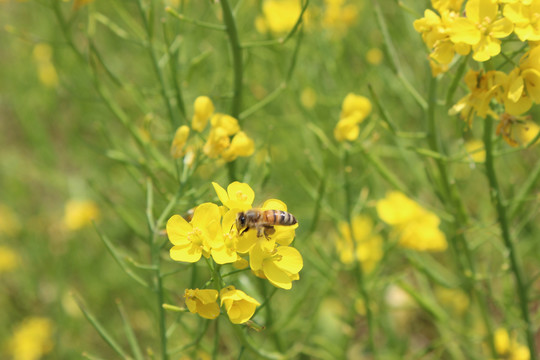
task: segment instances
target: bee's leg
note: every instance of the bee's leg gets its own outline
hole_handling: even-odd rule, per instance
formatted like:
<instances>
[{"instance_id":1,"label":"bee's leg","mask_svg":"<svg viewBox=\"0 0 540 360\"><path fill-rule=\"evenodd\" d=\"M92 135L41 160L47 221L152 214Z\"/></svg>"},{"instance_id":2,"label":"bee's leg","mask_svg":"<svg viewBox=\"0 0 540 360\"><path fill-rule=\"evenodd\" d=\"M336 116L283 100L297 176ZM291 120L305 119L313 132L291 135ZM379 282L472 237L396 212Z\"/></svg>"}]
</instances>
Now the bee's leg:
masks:
<instances>
[{"instance_id":1,"label":"bee's leg","mask_svg":"<svg viewBox=\"0 0 540 360\"><path fill-rule=\"evenodd\" d=\"M261 237L263 235L264 227L262 226L258 226L256 227L257 231L257 237Z\"/></svg>"},{"instance_id":2,"label":"bee's leg","mask_svg":"<svg viewBox=\"0 0 540 360\"><path fill-rule=\"evenodd\" d=\"M269 226L264 226L264 235L267 240L269 239L269 236L273 235L275 232L275 228L273 226L267 225Z\"/></svg>"}]
</instances>

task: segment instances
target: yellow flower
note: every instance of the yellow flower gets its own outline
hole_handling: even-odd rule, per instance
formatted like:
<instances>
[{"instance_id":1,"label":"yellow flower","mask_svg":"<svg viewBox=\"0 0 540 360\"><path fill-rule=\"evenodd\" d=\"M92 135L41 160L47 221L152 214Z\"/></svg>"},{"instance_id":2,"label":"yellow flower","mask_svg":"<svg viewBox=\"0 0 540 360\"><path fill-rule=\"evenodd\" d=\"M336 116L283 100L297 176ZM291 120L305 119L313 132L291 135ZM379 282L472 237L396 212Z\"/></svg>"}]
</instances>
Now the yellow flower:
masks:
<instances>
[{"instance_id":1,"label":"yellow flower","mask_svg":"<svg viewBox=\"0 0 540 360\"><path fill-rule=\"evenodd\" d=\"M497 354L506 359L517 360L530 360L530 353L528 347L525 346L518 343L514 335L511 339L506 329L499 328L495 331L494 338L494 343Z\"/></svg>"},{"instance_id":2,"label":"yellow flower","mask_svg":"<svg viewBox=\"0 0 540 360\"><path fill-rule=\"evenodd\" d=\"M183 217L174 214L168 221L166 226L168 238L174 246L170 250L170 255L173 260L192 263L198 261L203 254L207 259L210 255L210 250L216 241L216 237L220 230L220 214L218 206L212 203L204 203L196 207L192 220L188 223Z\"/></svg>"},{"instance_id":3,"label":"yellow flower","mask_svg":"<svg viewBox=\"0 0 540 360\"><path fill-rule=\"evenodd\" d=\"M224 114L218 113L213 115L211 119L211 124L212 128L222 128L229 137L237 133L240 129L238 122L238 120L231 116Z\"/></svg>"},{"instance_id":4,"label":"yellow flower","mask_svg":"<svg viewBox=\"0 0 540 360\"><path fill-rule=\"evenodd\" d=\"M511 4L507 4L504 6L503 13L504 17L511 21L514 25L514 32L521 41L536 41L540 40L540 3L537 1L531 1L530 3L526 4L522 1Z\"/></svg>"},{"instance_id":5,"label":"yellow flower","mask_svg":"<svg viewBox=\"0 0 540 360\"><path fill-rule=\"evenodd\" d=\"M235 181L228 186L226 192L218 183L212 182L214 188L218 197L224 206L225 206L229 209L237 209L242 212L251 208L255 197L255 193L248 184Z\"/></svg>"},{"instance_id":6,"label":"yellow flower","mask_svg":"<svg viewBox=\"0 0 540 360\"><path fill-rule=\"evenodd\" d=\"M490 58L499 54L501 50L499 39L507 36L511 34L513 29L513 25L511 21L506 18L497 18L499 7L498 3L491 0L469 0L466 5L465 9L466 17L455 18L450 25L450 38L453 43L463 43L472 46L474 60L481 62L489 60Z\"/></svg>"},{"instance_id":7,"label":"yellow flower","mask_svg":"<svg viewBox=\"0 0 540 360\"><path fill-rule=\"evenodd\" d=\"M317 102L317 95L314 89L310 87L307 87L302 90L300 97L300 101L302 104L306 109L310 109L314 108Z\"/></svg>"},{"instance_id":8,"label":"yellow flower","mask_svg":"<svg viewBox=\"0 0 540 360\"><path fill-rule=\"evenodd\" d=\"M295 25L299 17L301 11L301 7L299 2L295 0L267 0L263 2L263 16L256 19L256 27L259 32L271 32L277 34L289 32Z\"/></svg>"},{"instance_id":9,"label":"yellow flower","mask_svg":"<svg viewBox=\"0 0 540 360\"><path fill-rule=\"evenodd\" d=\"M211 249L211 255L215 262L219 264L235 263L240 259L236 251L237 234L234 228L236 217L236 212L230 211L223 216L221 231L221 235L218 235Z\"/></svg>"},{"instance_id":10,"label":"yellow flower","mask_svg":"<svg viewBox=\"0 0 540 360\"><path fill-rule=\"evenodd\" d=\"M253 246L250 251L250 268L260 277L266 278L273 286L288 290L292 288L292 281L299 279L299 273L303 267L303 260L301 255L295 248L287 246L278 246L273 251L269 251L263 246ZM266 240L262 240L268 242L273 242Z\"/></svg>"},{"instance_id":11,"label":"yellow flower","mask_svg":"<svg viewBox=\"0 0 540 360\"><path fill-rule=\"evenodd\" d=\"M201 290L197 289L186 289L184 296L186 305L191 313L198 313L202 317L208 319L213 319L217 318L220 314L220 308L217 302L218 295L218 291L213 289L205 289Z\"/></svg>"},{"instance_id":12,"label":"yellow flower","mask_svg":"<svg viewBox=\"0 0 540 360\"><path fill-rule=\"evenodd\" d=\"M4 273L9 272L17 268L20 263L20 258L18 254L11 248L6 246L0 245L0 274Z\"/></svg>"},{"instance_id":13,"label":"yellow flower","mask_svg":"<svg viewBox=\"0 0 540 360\"><path fill-rule=\"evenodd\" d=\"M339 120L334 130L334 136L336 140L341 142L346 140L349 141L353 141L357 139L360 131L358 119L356 116L349 116Z\"/></svg>"},{"instance_id":14,"label":"yellow flower","mask_svg":"<svg viewBox=\"0 0 540 360\"><path fill-rule=\"evenodd\" d=\"M171 152L172 157L176 159L181 157L185 154L184 147L187 141L189 134L190 130L188 126L182 124L177 130L173 139L170 152Z\"/></svg>"},{"instance_id":15,"label":"yellow flower","mask_svg":"<svg viewBox=\"0 0 540 360\"><path fill-rule=\"evenodd\" d=\"M358 17L359 7L355 4L350 4L344 5L342 1L327 0L322 21L322 24L324 28L334 31L338 34L341 35L345 34L348 28L352 25L356 23Z\"/></svg>"},{"instance_id":16,"label":"yellow flower","mask_svg":"<svg viewBox=\"0 0 540 360\"><path fill-rule=\"evenodd\" d=\"M230 145L227 149L223 151L222 156L224 160L229 162L234 160L238 157L246 157L250 156L254 153L255 149L254 145L254 141L250 138L242 131L240 131L234 136Z\"/></svg>"},{"instance_id":17,"label":"yellow flower","mask_svg":"<svg viewBox=\"0 0 540 360\"><path fill-rule=\"evenodd\" d=\"M53 325L50 319L39 317L31 317L26 319L16 327L12 336L8 343L8 348L13 360L38 360L44 355L52 351L54 345L52 341Z\"/></svg>"},{"instance_id":18,"label":"yellow flower","mask_svg":"<svg viewBox=\"0 0 540 360\"><path fill-rule=\"evenodd\" d=\"M194 114L192 120L192 129L196 131L201 132L206 128L208 121L210 117L214 111L214 106L210 98L206 96L200 96L195 99L194 105Z\"/></svg>"},{"instance_id":19,"label":"yellow flower","mask_svg":"<svg viewBox=\"0 0 540 360\"><path fill-rule=\"evenodd\" d=\"M527 120L517 125L516 134L516 138L519 143L523 145L527 145L534 140L540 131L540 126L531 120ZM538 139L537 141L536 143L538 143Z\"/></svg>"},{"instance_id":20,"label":"yellow flower","mask_svg":"<svg viewBox=\"0 0 540 360\"><path fill-rule=\"evenodd\" d=\"M18 234L21 228L20 222L18 218L12 209L5 205L0 204L0 235L4 235L12 237Z\"/></svg>"},{"instance_id":21,"label":"yellow flower","mask_svg":"<svg viewBox=\"0 0 540 360\"><path fill-rule=\"evenodd\" d=\"M341 113L340 118L344 118L353 115L357 117L359 122L361 122L370 114L372 109L372 105L369 99L363 96L354 94L355 93L350 93L346 95L346 96L342 104L342 109Z\"/></svg>"},{"instance_id":22,"label":"yellow flower","mask_svg":"<svg viewBox=\"0 0 540 360\"><path fill-rule=\"evenodd\" d=\"M370 48L366 54L366 58L367 62L373 65L378 65L382 62L384 54L383 53L379 48Z\"/></svg>"},{"instance_id":23,"label":"yellow flower","mask_svg":"<svg viewBox=\"0 0 540 360\"><path fill-rule=\"evenodd\" d=\"M222 154L224 150L230 146L230 139L226 129L221 127L212 127L209 134L207 141L203 148L203 152L210 158L215 158Z\"/></svg>"},{"instance_id":24,"label":"yellow flower","mask_svg":"<svg viewBox=\"0 0 540 360\"><path fill-rule=\"evenodd\" d=\"M221 303L222 307L224 305L231 323L240 324L247 322L254 314L256 307L260 305L260 303L240 290L236 290L234 286L229 286L222 289L220 293Z\"/></svg>"},{"instance_id":25,"label":"yellow flower","mask_svg":"<svg viewBox=\"0 0 540 360\"><path fill-rule=\"evenodd\" d=\"M52 62L52 48L49 44L40 43L35 46L33 52L33 57L37 65L38 75L39 79L41 83L48 87L54 87L58 85L58 76L55 68Z\"/></svg>"},{"instance_id":26,"label":"yellow flower","mask_svg":"<svg viewBox=\"0 0 540 360\"><path fill-rule=\"evenodd\" d=\"M394 235L398 237L400 246L419 251L444 251L447 247L446 237L439 229L440 220L435 214L424 209L418 204L398 191L394 191L387 194L385 199L377 201L376 207L378 215L383 221L392 226Z\"/></svg>"},{"instance_id":27,"label":"yellow flower","mask_svg":"<svg viewBox=\"0 0 540 360\"><path fill-rule=\"evenodd\" d=\"M65 211L63 221L67 229L72 230L77 230L89 225L94 221L96 221L99 217L99 210L97 206L93 201L87 200L69 200L65 206Z\"/></svg>"},{"instance_id":28,"label":"yellow flower","mask_svg":"<svg viewBox=\"0 0 540 360\"><path fill-rule=\"evenodd\" d=\"M468 141L465 143L465 148L469 156L474 162L481 163L485 162L486 155L483 141L477 139L473 139Z\"/></svg>"},{"instance_id":29,"label":"yellow flower","mask_svg":"<svg viewBox=\"0 0 540 360\"><path fill-rule=\"evenodd\" d=\"M342 236L338 239L337 244L338 251L342 262L346 264L351 264L356 258L361 264L364 272L371 272L383 255L382 248L383 242L381 237L377 234L373 234L373 221L367 216L357 215L353 217L351 225L353 232L353 239L351 235L349 223L343 222L338 224L339 229Z\"/></svg>"}]
</instances>

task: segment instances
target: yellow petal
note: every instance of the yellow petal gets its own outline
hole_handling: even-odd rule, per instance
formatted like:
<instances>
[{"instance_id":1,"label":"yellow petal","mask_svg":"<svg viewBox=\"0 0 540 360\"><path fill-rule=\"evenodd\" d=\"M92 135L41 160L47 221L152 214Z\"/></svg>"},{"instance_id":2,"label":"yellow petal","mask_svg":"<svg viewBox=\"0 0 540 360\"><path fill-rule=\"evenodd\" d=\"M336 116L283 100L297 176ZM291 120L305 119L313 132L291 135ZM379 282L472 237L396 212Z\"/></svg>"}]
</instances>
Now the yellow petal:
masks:
<instances>
[{"instance_id":1,"label":"yellow petal","mask_svg":"<svg viewBox=\"0 0 540 360\"><path fill-rule=\"evenodd\" d=\"M263 268L264 274L271 284L279 288L285 289L287 290L292 288L292 281L288 274L275 265L273 261L266 261Z\"/></svg>"},{"instance_id":2,"label":"yellow petal","mask_svg":"<svg viewBox=\"0 0 540 360\"><path fill-rule=\"evenodd\" d=\"M175 245L186 245L190 243L187 239L187 233L192 231L192 227L182 216L178 215L173 215L168 221L166 227L167 235L170 241Z\"/></svg>"},{"instance_id":3,"label":"yellow petal","mask_svg":"<svg viewBox=\"0 0 540 360\"><path fill-rule=\"evenodd\" d=\"M202 251L200 247L190 243L185 246L173 246L170 251L170 256L173 260L178 261L192 263L196 262L200 259L202 255Z\"/></svg>"}]
</instances>

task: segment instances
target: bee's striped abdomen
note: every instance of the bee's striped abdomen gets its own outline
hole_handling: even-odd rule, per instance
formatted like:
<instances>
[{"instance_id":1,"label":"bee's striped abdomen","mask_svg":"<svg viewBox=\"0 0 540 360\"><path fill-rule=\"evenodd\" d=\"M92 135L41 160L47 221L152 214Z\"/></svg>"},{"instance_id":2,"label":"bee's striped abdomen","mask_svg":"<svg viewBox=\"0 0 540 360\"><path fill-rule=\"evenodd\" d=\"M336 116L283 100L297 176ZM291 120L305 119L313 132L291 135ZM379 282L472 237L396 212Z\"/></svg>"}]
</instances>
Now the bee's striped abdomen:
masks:
<instances>
[{"instance_id":1,"label":"bee's striped abdomen","mask_svg":"<svg viewBox=\"0 0 540 360\"><path fill-rule=\"evenodd\" d=\"M291 214L287 212L278 210L266 210L263 214L263 222L268 225L280 225L287 226L296 224L297 222L296 218Z\"/></svg>"}]
</instances>

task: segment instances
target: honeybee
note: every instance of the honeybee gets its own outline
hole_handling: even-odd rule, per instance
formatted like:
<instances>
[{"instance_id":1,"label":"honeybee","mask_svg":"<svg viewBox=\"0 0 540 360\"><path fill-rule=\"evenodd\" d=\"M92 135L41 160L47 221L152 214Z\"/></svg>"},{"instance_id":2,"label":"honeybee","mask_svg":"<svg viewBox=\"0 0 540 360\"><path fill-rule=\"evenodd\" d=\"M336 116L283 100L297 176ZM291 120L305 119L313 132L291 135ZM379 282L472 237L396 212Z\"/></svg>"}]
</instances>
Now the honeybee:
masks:
<instances>
[{"instance_id":1,"label":"honeybee","mask_svg":"<svg viewBox=\"0 0 540 360\"><path fill-rule=\"evenodd\" d=\"M261 237L263 235L268 239L270 235L275 233L274 225L289 226L296 224L297 222L296 218L291 214L285 211L277 210L263 210L254 208L243 212L239 212L236 217L236 226L240 236L241 235L250 229L257 229L257 237Z\"/></svg>"}]
</instances>

